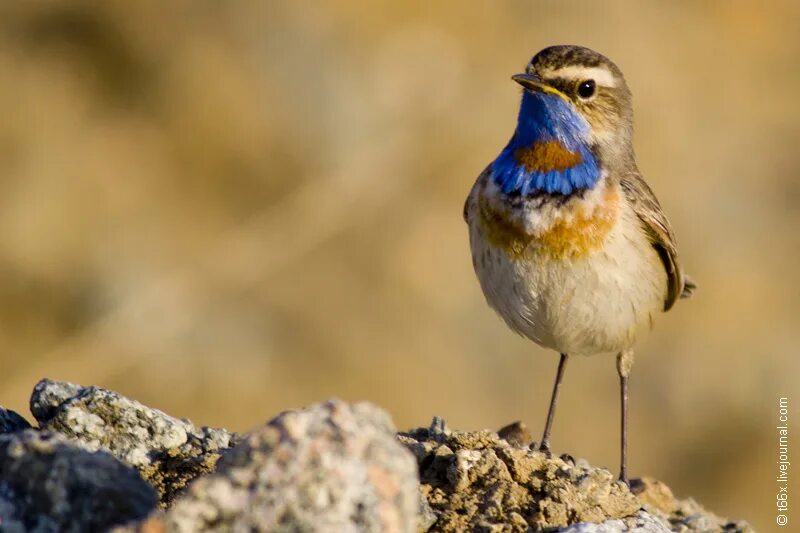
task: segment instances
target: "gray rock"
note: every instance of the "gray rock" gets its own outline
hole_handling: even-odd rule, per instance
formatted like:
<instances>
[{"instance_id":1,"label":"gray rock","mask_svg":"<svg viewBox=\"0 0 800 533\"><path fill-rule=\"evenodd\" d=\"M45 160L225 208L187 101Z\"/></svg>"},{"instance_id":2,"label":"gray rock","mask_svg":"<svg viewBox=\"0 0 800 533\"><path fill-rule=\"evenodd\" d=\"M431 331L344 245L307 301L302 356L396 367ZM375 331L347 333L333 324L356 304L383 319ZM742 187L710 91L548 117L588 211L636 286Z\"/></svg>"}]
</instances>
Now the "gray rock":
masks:
<instances>
[{"instance_id":1,"label":"gray rock","mask_svg":"<svg viewBox=\"0 0 800 533\"><path fill-rule=\"evenodd\" d=\"M152 512L157 503L155 491L132 469L105 452L92 453L71 444L56 434L28 429L17 433L0 435L0 529L4 532L33 532L37 533L103 531L115 526L142 519Z\"/></svg>"},{"instance_id":2,"label":"gray rock","mask_svg":"<svg viewBox=\"0 0 800 533\"><path fill-rule=\"evenodd\" d=\"M418 531L428 531L436 522L438 518L436 514L431 507L426 497L420 492L420 509L418 523Z\"/></svg>"},{"instance_id":3,"label":"gray rock","mask_svg":"<svg viewBox=\"0 0 800 533\"><path fill-rule=\"evenodd\" d=\"M671 533L670 525L662 519L642 510L634 516L622 519L615 519L595 524L593 523L580 523L561 529L559 533Z\"/></svg>"},{"instance_id":4,"label":"gray rock","mask_svg":"<svg viewBox=\"0 0 800 533\"><path fill-rule=\"evenodd\" d=\"M54 417L57 410L63 403L79 394L84 388L78 385L66 382L59 382L46 379L41 379L34 387L30 401L30 410L36 420L42 423L49 420Z\"/></svg>"},{"instance_id":5,"label":"gray rock","mask_svg":"<svg viewBox=\"0 0 800 533\"><path fill-rule=\"evenodd\" d=\"M31 427L27 420L17 413L11 410L7 410L1 407L0 408L0 434L17 432Z\"/></svg>"},{"instance_id":6,"label":"gray rock","mask_svg":"<svg viewBox=\"0 0 800 533\"><path fill-rule=\"evenodd\" d=\"M195 477L212 471L222 451L232 446L236 436L223 429L197 428L188 421L175 418L108 390L96 387L82 387L74 384L42 380L36 385L31 400L31 410L42 428L57 432L90 451L104 450L137 469L141 475L157 489L162 505L166 505Z\"/></svg>"},{"instance_id":7,"label":"gray rock","mask_svg":"<svg viewBox=\"0 0 800 533\"><path fill-rule=\"evenodd\" d=\"M185 532L203 531L370 532L412 532L417 530L419 517L419 483L414 458L397 441L391 420L384 411L365 403L349 404L339 401L331 401L302 410L285 412L250 434L220 461L217 472L196 480L162 517L166 531Z\"/></svg>"}]
</instances>

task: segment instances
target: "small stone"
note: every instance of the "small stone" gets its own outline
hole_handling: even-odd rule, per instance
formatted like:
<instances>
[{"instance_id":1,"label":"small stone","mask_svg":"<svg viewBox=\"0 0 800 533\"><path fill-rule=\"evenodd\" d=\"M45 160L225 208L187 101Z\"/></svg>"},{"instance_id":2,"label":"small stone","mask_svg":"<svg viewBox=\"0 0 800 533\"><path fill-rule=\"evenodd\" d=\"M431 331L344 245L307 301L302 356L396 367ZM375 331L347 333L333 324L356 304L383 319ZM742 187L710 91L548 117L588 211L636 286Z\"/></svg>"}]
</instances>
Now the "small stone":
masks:
<instances>
[{"instance_id":1,"label":"small stone","mask_svg":"<svg viewBox=\"0 0 800 533\"><path fill-rule=\"evenodd\" d=\"M507 425L500 429L498 432L499 437L505 440L513 446L524 448L525 447L529 447L533 442L533 438L525 424L519 421Z\"/></svg>"},{"instance_id":2,"label":"small stone","mask_svg":"<svg viewBox=\"0 0 800 533\"><path fill-rule=\"evenodd\" d=\"M0 434L17 432L31 427L27 420L17 413L11 410L8 410L0 407Z\"/></svg>"},{"instance_id":3,"label":"small stone","mask_svg":"<svg viewBox=\"0 0 800 533\"><path fill-rule=\"evenodd\" d=\"M566 463L572 466L575 466L575 459L569 454L565 453L561 455L560 454L559 458Z\"/></svg>"},{"instance_id":4,"label":"small stone","mask_svg":"<svg viewBox=\"0 0 800 533\"><path fill-rule=\"evenodd\" d=\"M42 379L35 386L30 401L30 408L31 412L40 424L45 423L54 416L56 411L61 404L79 394L82 389L79 385L66 382L59 382L46 379Z\"/></svg>"},{"instance_id":5,"label":"small stone","mask_svg":"<svg viewBox=\"0 0 800 533\"><path fill-rule=\"evenodd\" d=\"M434 416L428 430L429 436L445 436L450 434L450 430L447 425L443 418L438 416Z\"/></svg>"}]
</instances>

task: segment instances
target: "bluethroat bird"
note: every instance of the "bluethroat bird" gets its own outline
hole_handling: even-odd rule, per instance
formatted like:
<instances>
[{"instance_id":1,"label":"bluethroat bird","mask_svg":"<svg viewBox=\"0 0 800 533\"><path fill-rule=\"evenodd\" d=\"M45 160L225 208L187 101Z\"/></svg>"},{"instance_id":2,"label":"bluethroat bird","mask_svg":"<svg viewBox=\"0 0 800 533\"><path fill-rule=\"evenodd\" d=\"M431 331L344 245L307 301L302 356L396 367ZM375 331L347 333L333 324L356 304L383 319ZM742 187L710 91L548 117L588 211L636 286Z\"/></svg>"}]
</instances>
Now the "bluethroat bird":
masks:
<instances>
[{"instance_id":1,"label":"bluethroat bird","mask_svg":"<svg viewBox=\"0 0 800 533\"><path fill-rule=\"evenodd\" d=\"M632 143L633 115L630 91L619 67L601 54L580 46L552 46L536 54L522 73L511 77L524 88L515 132L504 149L476 180L463 210L468 226L474 268L487 301L513 331L561 354L540 448L549 452L550 436L560 387L569 355L615 353L620 383L621 409L621 480L627 484L627 427L628 381L634 357L633 347L638 331L651 325L657 313L671 309L677 299L690 296L695 286L684 274L678 259L674 235L657 199L637 169Z\"/></svg>"}]
</instances>

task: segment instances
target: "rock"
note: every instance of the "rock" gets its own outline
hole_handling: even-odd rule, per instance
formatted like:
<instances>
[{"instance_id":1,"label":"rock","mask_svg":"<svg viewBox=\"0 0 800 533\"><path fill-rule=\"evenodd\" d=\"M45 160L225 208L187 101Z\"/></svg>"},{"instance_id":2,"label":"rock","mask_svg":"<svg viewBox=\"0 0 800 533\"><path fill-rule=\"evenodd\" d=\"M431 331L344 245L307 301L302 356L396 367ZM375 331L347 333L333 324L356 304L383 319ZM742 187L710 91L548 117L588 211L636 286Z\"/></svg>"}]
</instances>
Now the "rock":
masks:
<instances>
[{"instance_id":1,"label":"rock","mask_svg":"<svg viewBox=\"0 0 800 533\"><path fill-rule=\"evenodd\" d=\"M498 530L510 531L562 527L578 522L597 522L630 516L639 510L640 504L624 485L617 483L612 474L605 470L575 466L562 460L528 448L513 446L492 431L443 433L436 428L432 431L422 429L401 435L400 440L415 454L419 466L423 492L438 519L430 530L439 531Z\"/></svg>"},{"instance_id":2,"label":"rock","mask_svg":"<svg viewBox=\"0 0 800 533\"><path fill-rule=\"evenodd\" d=\"M753 531L745 522L730 522L707 511L691 499L677 500L666 485L651 479L632 480L631 488L617 481L612 473L566 454L557 457L537 451L529 431L519 422L497 431L452 431L441 417L434 417L430 427L397 434L387 413L367 403L350 404L335 400L282 414L243 438L221 429L199 428L105 389L44 380L35 386L30 408L42 431L33 430L21 415L0 408L0 532L113 530L118 533L146 533L210 531L387 532L524 532L543 529L571 533Z\"/></svg>"},{"instance_id":3,"label":"rock","mask_svg":"<svg viewBox=\"0 0 800 533\"><path fill-rule=\"evenodd\" d=\"M668 524L663 520L645 511L641 510L636 515L627 518L610 520L596 524L592 523L578 523L560 530L560 533L670 533L671 531Z\"/></svg>"},{"instance_id":4,"label":"rock","mask_svg":"<svg viewBox=\"0 0 800 533\"><path fill-rule=\"evenodd\" d=\"M141 475L157 489L161 504L167 506L192 478L213 471L222 450L229 448L237 437L223 429L197 428L188 421L175 418L108 390L96 387L83 387L69 383L57 382L44 379L37 384L30 401L32 413L42 428L58 432L89 451L104 450L138 470Z\"/></svg>"},{"instance_id":5,"label":"rock","mask_svg":"<svg viewBox=\"0 0 800 533\"><path fill-rule=\"evenodd\" d=\"M196 480L163 516L163 527L168 531L263 531L412 532L418 530L419 510L419 484L415 459L395 438L395 430L389 417L384 411L365 403L348 404L340 401L331 401L301 410L285 412L250 434L220 461L217 472Z\"/></svg>"},{"instance_id":6,"label":"rock","mask_svg":"<svg viewBox=\"0 0 800 533\"><path fill-rule=\"evenodd\" d=\"M633 492L617 480L611 472L590 466L585 460L575 460L566 454L557 458L530 448L531 437L522 425L512 424L502 429L503 438L491 431L451 432L438 416L429 429L417 429L400 435L399 439L416 457L419 467L422 491L436 519L429 527L429 531L444 532L477 531L525 532L531 529L562 528L571 533L603 533L615 531L647 532L684 531L752 531L746 523L730 523L704 510L692 500L677 501L665 485L649 479L637 480Z\"/></svg>"},{"instance_id":7,"label":"rock","mask_svg":"<svg viewBox=\"0 0 800 533\"><path fill-rule=\"evenodd\" d=\"M418 531L428 531L436 522L438 518L428 502L427 498L419 491L420 501L420 510L418 522Z\"/></svg>"},{"instance_id":8,"label":"rock","mask_svg":"<svg viewBox=\"0 0 800 533\"><path fill-rule=\"evenodd\" d=\"M518 421L503 427L497 433L500 438L507 441L511 445L517 447L532 447L531 445L535 444L531 435L524 423Z\"/></svg>"},{"instance_id":9,"label":"rock","mask_svg":"<svg viewBox=\"0 0 800 533\"><path fill-rule=\"evenodd\" d=\"M0 529L4 532L23 532L32 531L40 533L63 532L104 531L114 526L143 519L157 506L156 492L132 469L105 452L89 452L70 443L64 438L52 433L27 429L16 433L0 435Z\"/></svg>"},{"instance_id":10,"label":"rock","mask_svg":"<svg viewBox=\"0 0 800 533\"><path fill-rule=\"evenodd\" d=\"M84 388L78 385L66 382L59 382L46 379L41 379L34 387L29 403L30 410L33 415L40 423L52 419L61 405L68 400L78 395Z\"/></svg>"},{"instance_id":11,"label":"rock","mask_svg":"<svg viewBox=\"0 0 800 533\"><path fill-rule=\"evenodd\" d=\"M0 434L17 432L31 427L27 420L17 413L11 410L7 410L1 407L0 408Z\"/></svg>"}]
</instances>

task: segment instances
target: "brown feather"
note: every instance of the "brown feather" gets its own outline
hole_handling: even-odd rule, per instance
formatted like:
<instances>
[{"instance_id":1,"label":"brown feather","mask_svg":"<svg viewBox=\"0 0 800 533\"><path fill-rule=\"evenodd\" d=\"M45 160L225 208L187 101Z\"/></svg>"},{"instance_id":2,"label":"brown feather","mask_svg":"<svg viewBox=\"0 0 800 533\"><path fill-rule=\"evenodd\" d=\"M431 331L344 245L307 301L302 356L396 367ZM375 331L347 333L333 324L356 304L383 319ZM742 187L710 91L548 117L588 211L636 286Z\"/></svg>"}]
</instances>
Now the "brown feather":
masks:
<instances>
[{"instance_id":1,"label":"brown feather","mask_svg":"<svg viewBox=\"0 0 800 533\"><path fill-rule=\"evenodd\" d=\"M630 172L621 179L620 183L634 211L642 223L643 227L660 257L664 265L667 277L667 292L665 296L664 311L668 311L679 297L688 298L696 287L695 283L684 275L678 259L675 237L657 199L651 189L638 173Z\"/></svg>"}]
</instances>

